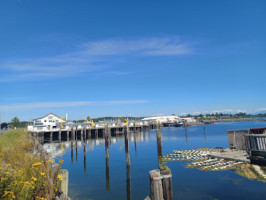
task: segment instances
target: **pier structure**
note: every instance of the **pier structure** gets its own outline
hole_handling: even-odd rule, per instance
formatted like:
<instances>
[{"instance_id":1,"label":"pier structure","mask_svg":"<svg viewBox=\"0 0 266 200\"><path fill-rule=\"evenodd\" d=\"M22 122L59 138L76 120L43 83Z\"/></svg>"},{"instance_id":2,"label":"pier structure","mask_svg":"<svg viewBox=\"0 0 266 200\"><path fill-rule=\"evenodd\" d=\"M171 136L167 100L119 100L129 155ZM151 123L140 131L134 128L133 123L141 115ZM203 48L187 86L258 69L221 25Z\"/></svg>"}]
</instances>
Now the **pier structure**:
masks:
<instances>
[{"instance_id":1,"label":"pier structure","mask_svg":"<svg viewBox=\"0 0 266 200\"><path fill-rule=\"evenodd\" d=\"M51 142L55 141L59 141L60 142L61 140L68 141L84 140L94 138L105 138L105 134L108 134L108 138L115 137L120 135L124 135L128 133L134 133L144 131L149 131L150 129L154 129L162 127L162 124L156 124L140 125L134 124L130 126L122 126L118 125L114 126L104 126L96 127L78 126L74 125L67 128L59 129L55 129L44 131L38 131L30 132L34 137L38 137L41 142L43 142L45 138L49 138Z\"/></svg>"}]
</instances>

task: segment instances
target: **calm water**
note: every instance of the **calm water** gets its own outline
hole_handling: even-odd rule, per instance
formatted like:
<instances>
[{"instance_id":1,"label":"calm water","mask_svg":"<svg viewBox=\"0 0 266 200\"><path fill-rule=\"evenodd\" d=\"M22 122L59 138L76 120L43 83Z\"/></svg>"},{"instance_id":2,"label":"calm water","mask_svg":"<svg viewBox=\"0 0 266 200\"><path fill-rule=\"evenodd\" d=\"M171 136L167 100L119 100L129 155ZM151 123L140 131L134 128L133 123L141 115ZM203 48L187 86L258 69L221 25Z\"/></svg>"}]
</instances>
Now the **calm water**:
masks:
<instances>
[{"instance_id":1,"label":"calm water","mask_svg":"<svg viewBox=\"0 0 266 200\"><path fill-rule=\"evenodd\" d=\"M69 146L61 149L63 153L56 158L56 160L64 159L63 168L69 169L69 194L72 199L87 199L104 200L108 199L121 200L129 199L136 200L144 199L150 193L149 182L149 171L158 168L156 133L156 129L149 132L137 134L134 143L134 135L129 135L129 148L131 164L130 170L126 168L126 158L123 138L112 138L112 142L109 149L109 175L106 169L105 156L105 147L103 139L91 140L84 142L78 142L71 152L71 144L63 145ZM175 161L166 163L172 172L173 176L174 199L198 200L205 199L234 200L239 199L244 200L257 199L265 199L266 193L266 184L255 180L250 180L236 174L232 171L208 172L195 169L185 169L186 162ZM220 123L212 125L206 125L205 134L202 126L188 127L186 133L183 127L161 129L163 141L163 155L167 154L174 150L194 149L204 147L228 147L227 129L244 129L252 127L266 127L266 122L234 122L232 123ZM86 152L84 155L84 147Z\"/></svg>"}]
</instances>

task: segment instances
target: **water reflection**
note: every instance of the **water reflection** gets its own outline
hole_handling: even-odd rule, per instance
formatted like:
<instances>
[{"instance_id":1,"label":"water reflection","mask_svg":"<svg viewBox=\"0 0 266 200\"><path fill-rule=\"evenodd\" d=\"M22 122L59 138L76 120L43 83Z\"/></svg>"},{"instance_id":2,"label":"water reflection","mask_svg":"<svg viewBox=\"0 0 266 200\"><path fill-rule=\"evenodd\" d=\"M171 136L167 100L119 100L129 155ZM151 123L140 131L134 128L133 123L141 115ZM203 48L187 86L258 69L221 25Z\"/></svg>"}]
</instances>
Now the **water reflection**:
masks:
<instances>
[{"instance_id":1,"label":"water reflection","mask_svg":"<svg viewBox=\"0 0 266 200\"><path fill-rule=\"evenodd\" d=\"M203 125L203 129L204 141L206 144L206 134L205 125Z\"/></svg>"}]
</instances>

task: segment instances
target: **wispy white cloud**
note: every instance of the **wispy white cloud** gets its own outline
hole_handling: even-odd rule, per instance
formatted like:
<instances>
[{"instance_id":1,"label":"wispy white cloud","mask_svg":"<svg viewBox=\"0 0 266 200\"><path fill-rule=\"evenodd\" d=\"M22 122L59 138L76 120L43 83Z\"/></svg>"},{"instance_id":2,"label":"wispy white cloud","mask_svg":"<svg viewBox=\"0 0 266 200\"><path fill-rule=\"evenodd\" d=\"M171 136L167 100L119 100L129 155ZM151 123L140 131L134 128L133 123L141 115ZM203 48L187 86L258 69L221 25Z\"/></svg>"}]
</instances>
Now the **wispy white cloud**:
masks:
<instances>
[{"instance_id":1,"label":"wispy white cloud","mask_svg":"<svg viewBox=\"0 0 266 200\"><path fill-rule=\"evenodd\" d=\"M189 43L181 41L180 38L176 37L169 38L154 38L131 40L109 40L94 42L90 42L85 45L87 49L84 53L91 55L121 55L125 54L142 55L157 56L176 55L189 54L194 52L193 47L189 45Z\"/></svg>"},{"instance_id":2,"label":"wispy white cloud","mask_svg":"<svg viewBox=\"0 0 266 200\"><path fill-rule=\"evenodd\" d=\"M194 47L191 41L184 41L177 37L166 37L162 38L158 37L153 38L131 39L112 39L100 41L96 41L88 42L80 46L78 50L71 52L48 57L26 58L20 58L4 61L6 62L0 62L0 69L2 73L0 75L0 82L7 82L23 80L37 80L50 78L74 76L88 74L92 76L101 77L102 74L113 76L122 76L129 73L115 69L116 63L124 59L125 60L138 56L177 56L194 53Z\"/></svg>"},{"instance_id":3,"label":"wispy white cloud","mask_svg":"<svg viewBox=\"0 0 266 200\"><path fill-rule=\"evenodd\" d=\"M138 104L147 103L150 101L144 100L122 100L120 101L82 101L62 102L36 102L26 103L14 104L0 105L0 111L5 111L5 112L9 111L26 110L32 109L51 108L70 107L79 107L93 105L111 105L118 104L116 105L123 104Z\"/></svg>"},{"instance_id":4,"label":"wispy white cloud","mask_svg":"<svg viewBox=\"0 0 266 200\"><path fill-rule=\"evenodd\" d=\"M266 108L258 108L257 111L266 111Z\"/></svg>"}]
</instances>

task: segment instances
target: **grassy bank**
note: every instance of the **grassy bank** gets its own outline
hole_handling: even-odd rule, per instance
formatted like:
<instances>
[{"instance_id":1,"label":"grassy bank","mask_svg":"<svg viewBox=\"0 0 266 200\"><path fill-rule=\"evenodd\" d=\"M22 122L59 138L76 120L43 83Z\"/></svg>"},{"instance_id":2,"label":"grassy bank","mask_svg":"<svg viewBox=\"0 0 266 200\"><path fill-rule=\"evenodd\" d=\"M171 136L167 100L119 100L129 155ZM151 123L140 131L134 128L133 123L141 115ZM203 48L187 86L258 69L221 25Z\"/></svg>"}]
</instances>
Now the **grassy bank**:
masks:
<instances>
[{"instance_id":1,"label":"grassy bank","mask_svg":"<svg viewBox=\"0 0 266 200\"><path fill-rule=\"evenodd\" d=\"M33 152L34 143L30 136L25 131L21 130L11 130L4 133L0 136L0 199L16 199L20 200L49 199L55 199L55 197L59 192L62 177L58 174L59 172L59 168L54 172L51 166L51 160L47 160L43 155L37 154Z\"/></svg>"}]
</instances>

